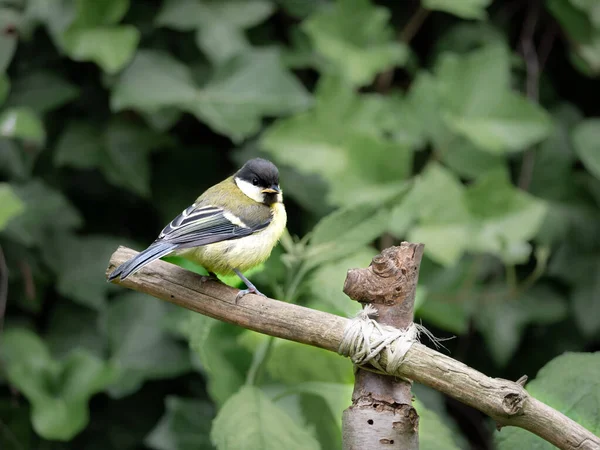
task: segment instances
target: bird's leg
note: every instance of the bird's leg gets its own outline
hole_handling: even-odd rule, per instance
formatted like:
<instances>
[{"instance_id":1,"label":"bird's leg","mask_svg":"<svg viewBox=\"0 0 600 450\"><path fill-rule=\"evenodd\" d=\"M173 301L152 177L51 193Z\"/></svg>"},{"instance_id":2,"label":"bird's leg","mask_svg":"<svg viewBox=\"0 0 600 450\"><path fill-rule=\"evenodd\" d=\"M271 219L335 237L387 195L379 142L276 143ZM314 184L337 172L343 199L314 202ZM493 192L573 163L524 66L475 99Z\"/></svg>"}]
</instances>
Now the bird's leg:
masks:
<instances>
[{"instance_id":1,"label":"bird's leg","mask_svg":"<svg viewBox=\"0 0 600 450\"><path fill-rule=\"evenodd\" d=\"M234 269L234 271L240 279L244 282L248 289L241 290L237 295L235 301L236 303L242 297L250 293L253 293L262 296L267 297L259 291L248 278L243 275L238 269Z\"/></svg>"}]
</instances>

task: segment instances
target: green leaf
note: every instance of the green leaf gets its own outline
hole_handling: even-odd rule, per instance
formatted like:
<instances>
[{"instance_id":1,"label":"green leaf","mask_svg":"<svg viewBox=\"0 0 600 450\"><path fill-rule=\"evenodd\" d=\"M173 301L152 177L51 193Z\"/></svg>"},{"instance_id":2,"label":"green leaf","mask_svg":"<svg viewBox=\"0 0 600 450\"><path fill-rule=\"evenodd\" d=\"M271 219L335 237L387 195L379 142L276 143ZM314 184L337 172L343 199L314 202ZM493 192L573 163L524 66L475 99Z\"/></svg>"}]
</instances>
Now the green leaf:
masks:
<instances>
[{"instance_id":1,"label":"green leaf","mask_svg":"<svg viewBox=\"0 0 600 450\"><path fill-rule=\"evenodd\" d=\"M353 379L352 363L348 359L322 349L289 341L276 340L267 363L269 374L275 379L287 384L293 385L298 383L311 381L320 382L351 383Z\"/></svg>"},{"instance_id":2,"label":"green leaf","mask_svg":"<svg viewBox=\"0 0 600 450\"><path fill-rule=\"evenodd\" d=\"M80 89L55 73L45 70L39 70L16 78L11 90L7 103L10 106L27 108L36 113L41 115L58 108L70 102L78 96Z\"/></svg>"},{"instance_id":3,"label":"green leaf","mask_svg":"<svg viewBox=\"0 0 600 450\"><path fill-rule=\"evenodd\" d=\"M108 181L115 185L123 187L147 198L150 194L150 167L149 154L153 151L171 144L170 136L163 134L159 134L148 128L122 121L115 121L109 124L104 132L104 136L106 157L102 159L101 168Z\"/></svg>"},{"instance_id":4,"label":"green leaf","mask_svg":"<svg viewBox=\"0 0 600 450\"><path fill-rule=\"evenodd\" d=\"M318 10L302 23L302 27L311 39L315 50L326 59L329 64L325 66L324 70L346 78L353 84L360 86L371 83L376 74L397 65L403 65L408 58L408 48L402 43L395 41L393 29L388 24L391 15L387 9L373 5L367 0L340 0L329 7Z\"/></svg>"},{"instance_id":5,"label":"green leaf","mask_svg":"<svg viewBox=\"0 0 600 450\"><path fill-rule=\"evenodd\" d=\"M502 101L510 86L510 57L509 50L505 45L495 44L478 49L462 55L451 53L443 53L436 62L435 71L436 90L444 107L450 114L461 117L478 118L484 116L489 116Z\"/></svg>"},{"instance_id":6,"label":"green leaf","mask_svg":"<svg viewBox=\"0 0 600 450\"><path fill-rule=\"evenodd\" d=\"M0 34L0 75L4 73L8 67L12 59L17 46L18 38L18 31L17 31L21 21L21 16L16 9L11 8L0 5L0 30L3 30ZM6 32L7 29L11 29L15 31L11 33Z\"/></svg>"},{"instance_id":7,"label":"green leaf","mask_svg":"<svg viewBox=\"0 0 600 450\"><path fill-rule=\"evenodd\" d=\"M488 174L478 179L469 189L467 193L467 199L470 211L478 227L477 233L470 236L470 250L490 252L499 256L506 262L522 262L528 258L530 251L527 242L535 237L541 226L546 214L547 208L545 203L516 188L511 184L506 171L496 171Z\"/></svg>"},{"instance_id":8,"label":"green leaf","mask_svg":"<svg viewBox=\"0 0 600 450\"><path fill-rule=\"evenodd\" d=\"M311 111L278 121L267 130L261 141L261 147L278 162L293 168L305 176L316 174L329 183L330 191L326 200L337 205L354 204L358 202L378 201L403 189L401 181L409 175L412 168L413 153L407 146L385 138L385 131L380 119L382 110L379 98L356 95L348 84L339 79L324 78L319 82L315 107Z\"/></svg>"},{"instance_id":9,"label":"green leaf","mask_svg":"<svg viewBox=\"0 0 600 450\"><path fill-rule=\"evenodd\" d=\"M504 165L504 160L501 155L479 150L470 140L457 138L452 140L441 156L442 161L458 175L468 178L476 178L488 172L501 169Z\"/></svg>"},{"instance_id":10,"label":"green leaf","mask_svg":"<svg viewBox=\"0 0 600 450\"><path fill-rule=\"evenodd\" d=\"M400 225L396 225L395 221L391 220L391 230L397 232L405 232L406 224L416 219L420 222L418 227L413 227L408 234L408 240L415 242L423 242L426 246L425 254L437 262L446 265L450 265L456 263L466 249L469 238L470 226L469 227L470 215L466 202L465 189L458 178L445 168L436 163L431 163L417 179L413 187L402 203L398 205L392 213L393 217L402 214Z\"/></svg>"},{"instance_id":11,"label":"green leaf","mask_svg":"<svg viewBox=\"0 0 600 450\"><path fill-rule=\"evenodd\" d=\"M12 218L22 214L25 209L24 205L20 198L14 193L10 185L6 183L0 183L0 232L5 228L7 224Z\"/></svg>"},{"instance_id":12,"label":"green leaf","mask_svg":"<svg viewBox=\"0 0 600 450\"><path fill-rule=\"evenodd\" d=\"M544 110L520 95L505 92L500 102L496 104L494 110L486 117L471 117L451 118L447 119L450 127L460 134L471 140L474 144L483 150L498 154L506 152L516 152L521 151L547 137L551 130L551 123L547 114Z\"/></svg>"},{"instance_id":13,"label":"green leaf","mask_svg":"<svg viewBox=\"0 0 600 450\"><path fill-rule=\"evenodd\" d=\"M454 439L453 431L449 428L447 424L443 422L437 413L427 408L417 398L412 405L419 415L419 450L460 450Z\"/></svg>"},{"instance_id":14,"label":"green leaf","mask_svg":"<svg viewBox=\"0 0 600 450\"><path fill-rule=\"evenodd\" d=\"M11 88L10 83L9 77L3 74L0 74L0 105L2 105L7 97Z\"/></svg>"},{"instance_id":15,"label":"green leaf","mask_svg":"<svg viewBox=\"0 0 600 450\"><path fill-rule=\"evenodd\" d=\"M74 230L82 225L82 218L78 212L62 194L41 181L36 180L25 184L13 185L14 191L25 205L25 212L11 221L6 228L6 232L11 238L28 246L44 244L51 234L58 231Z\"/></svg>"},{"instance_id":16,"label":"green leaf","mask_svg":"<svg viewBox=\"0 0 600 450\"><path fill-rule=\"evenodd\" d=\"M45 262L57 275L58 281L56 287L60 293L82 305L101 311L106 305L106 296L112 286L107 283L103 275L106 269L107 262L114 251L123 243L123 239L108 236L96 235L87 235L83 237L64 234L60 234L47 242L43 249Z\"/></svg>"},{"instance_id":17,"label":"green leaf","mask_svg":"<svg viewBox=\"0 0 600 450\"><path fill-rule=\"evenodd\" d=\"M583 6L571 0L549 0L545 3L548 9L559 23L561 27L568 37L571 45L571 61L576 68L585 74L592 77L597 76L600 72L600 27L598 26L597 17L595 12L586 11L580 7Z\"/></svg>"},{"instance_id":18,"label":"green leaf","mask_svg":"<svg viewBox=\"0 0 600 450\"><path fill-rule=\"evenodd\" d=\"M258 388L246 386L229 399L219 412L213 423L211 434L211 439L219 450L223 450L243 448L259 448L263 450L277 450L281 449L300 450L320 449L319 444L312 435L297 425L285 412L270 401ZM237 430L233 434L231 430Z\"/></svg>"},{"instance_id":19,"label":"green leaf","mask_svg":"<svg viewBox=\"0 0 600 450\"><path fill-rule=\"evenodd\" d=\"M469 220L470 216L464 187L458 178L450 171L437 163L430 163L415 182L413 187L404 200L410 209L416 210L416 216L423 224L444 224L455 223L460 224Z\"/></svg>"},{"instance_id":20,"label":"green leaf","mask_svg":"<svg viewBox=\"0 0 600 450\"><path fill-rule=\"evenodd\" d=\"M387 227L390 213L379 205L359 204L352 207L338 209L324 218L314 227L309 245L304 256L312 267L330 261L338 260L354 253L381 235Z\"/></svg>"},{"instance_id":21,"label":"green leaf","mask_svg":"<svg viewBox=\"0 0 600 450\"><path fill-rule=\"evenodd\" d=\"M156 450L203 450L213 449L209 436L210 426L215 413L213 407L209 402L169 396L165 399L166 412L144 441L146 445Z\"/></svg>"},{"instance_id":22,"label":"green leaf","mask_svg":"<svg viewBox=\"0 0 600 450\"><path fill-rule=\"evenodd\" d=\"M423 0L423 7L428 9L442 11L453 14L464 19L487 19L487 14L485 9L491 4L492 0Z\"/></svg>"},{"instance_id":23,"label":"green leaf","mask_svg":"<svg viewBox=\"0 0 600 450\"><path fill-rule=\"evenodd\" d=\"M94 0L76 0L75 3L77 17L74 23L75 26L84 27L92 27L102 25L112 25L118 23L124 16L128 10L130 5L130 0L106 0L102 2L98 2Z\"/></svg>"},{"instance_id":24,"label":"green leaf","mask_svg":"<svg viewBox=\"0 0 600 450\"><path fill-rule=\"evenodd\" d=\"M52 359L43 341L31 331L23 329L10 329L5 332L3 345L7 379L26 396L32 405L31 419L35 430L38 434L47 439L66 441L70 440L85 428L89 420L88 402L92 395L103 390L114 378L114 370L101 360L82 350L77 350L69 354L68 358L58 361Z\"/></svg>"},{"instance_id":25,"label":"green leaf","mask_svg":"<svg viewBox=\"0 0 600 450\"><path fill-rule=\"evenodd\" d=\"M187 103L196 97L197 89L189 68L166 53L158 51L145 49L137 52L130 65L121 73L117 82L113 89L111 97L111 108L115 111L131 108L149 112L156 112L162 109Z\"/></svg>"},{"instance_id":26,"label":"green leaf","mask_svg":"<svg viewBox=\"0 0 600 450\"><path fill-rule=\"evenodd\" d=\"M227 135L237 142L260 131L262 117L283 115L305 109L310 105L310 95L294 76L284 69L277 52L269 49L243 53L217 68L210 81L199 90L193 99L189 99L184 108L206 122L216 131Z\"/></svg>"},{"instance_id":27,"label":"green leaf","mask_svg":"<svg viewBox=\"0 0 600 450\"><path fill-rule=\"evenodd\" d=\"M0 137L15 138L34 143L41 146L45 140L45 132L43 123L37 115L27 108L11 108L3 111L0 115Z\"/></svg>"},{"instance_id":28,"label":"green leaf","mask_svg":"<svg viewBox=\"0 0 600 450\"><path fill-rule=\"evenodd\" d=\"M251 47L243 32L245 29L253 27L264 21L274 10L272 3L267 1L225 1L219 2L184 0L170 0L165 2L161 11L156 19L156 24L184 31L196 29L196 41L199 47L214 64L221 64Z\"/></svg>"},{"instance_id":29,"label":"green leaf","mask_svg":"<svg viewBox=\"0 0 600 450\"><path fill-rule=\"evenodd\" d=\"M587 119L578 124L573 131L573 143L574 149L588 171L596 177L600 179L600 119Z\"/></svg>"},{"instance_id":30,"label":"green leaf","mask_svg":"<svg viewBox=\"0 0 600 450\"><path fill-rule=\"evenodd\" d=\"M590 337L595 336L600 329L600 306L597 300L600 293L600 258L597 256L591 258L587 255L578 255L576 264L584 269L578 283L573 286L571 298L575 321L583 334ZM574 271L578 268L572 264L567 268Z\"/></svg>"},{"instance_id":31,"label":"green leaf","mask_svg":"<svg viewBox=\"0 0 600 450\"><path fill-rule=\"evenodd\" d=\"M119 25L119 26L84 28L74 28L67 31L63 37L63 44L71 58L76 61L90 61L96 63L108 74L114 74L124 68L134 55L140 38L140 31L130 25Z\"/></svg>"},{"instance_id":32,"label":"green leaf","mask_svg":"<svg viewBox=\"0 0 600 450\"><path fill-rule=\"evenodd\" d=\"M236 334L242 332L239 329L206 316L191 312L184 326L186 335L189 341L190 348L199 359L200 371L207 377L207 385L211 398L220 406L245 383L245 375L252 358L251 353L237 343Z\"/></svg>"},{"instance_id":33,"label":"green leaf","mask_svg":"<svg viewBox=\"0 0 600 450\"><path fill-rule=\"evenodd\" d=\"M88 308L69 302L59 302L52 310L48 321L47 330L44 337L53 355L59 357L63 357L78 349L84 349L90 353L101 358L106 354L107 340L98 327L98 313Z\"/></svg>"},{"instance_id":34,"label":"green leaf","mask_svg":"<svg viewBox=\"0 0 600 450\"><path fill-rule=\"evenodd\" d=\"M517 350L528 324L550 325L566 318L568 314L568 309L563 298L551 289L547 287L541 286L526 292L514 299L505 287L486 289L481 292L481 300L474 316L477 327L482 334L494 360L501 367L507 365Z\"/></svg>"},{"instance_id":35,"label":"green leaf","mask_svg":"<svg viewBox=\"0 0 600 450\"><path fill-rule=\"evenodd\" d=\"M564 414L596 435L600 435L600 416L597 412L600 408L600 393L597 375L600 370L600 353L578 353L566 352L552 360L539 371L535 379L528 383L526 387L528 391L532 396ZM509 427L494 435L499 450L507 450L517 448L524 448L540 450L550 450L556 447L534 434L515 427Z\"/></svg>"},{"instance_id":36,"label":"green leaf","mask_svg":"<svg viewBox=\"0 0 600 450\"><path fill-rule=\"evenodd\" d=\"M347 272L351 268L367 267L370 263L372 259L378 252L371 247L364 247L357 250L356 252L345 257L320 266L313 272L310 279L307 283L310 288L311 296L314 300L310 306L317 309L350 317L354 316L361 308L358 302L351 300L344 294L342 289Z\"/></svg>"},{"instance_id":37,"label":"green leaf","mask_svg":"<svg viewBox=\"0 0 600 450\"><path fill-rule=\"evenodd\" d=\"M109 341L111 361L118 370L118 379L109 387L109 393L115 397L122 397L138 390L145 380L168 378L174 377L188 372L191 368L188 353L185 348L172 339L167 331L157 326L167 313L167 309L172 306L140 293L128 293L120 296L110 304L106 311L104 322Z\"/></svg>"},{"instance_id":38,"label":"green leaf","mask_svg":"<svg viewBox=\"0 0 600 450\"><path fill-rule=\"evenodd\" d=\"M56 144L54 155L54 162L57 167L68 166L83 169L87 169L98 167L103 162L104 151L101 131L95 126L88 122L73 120L68 123L66 128L60 136Z\"/></svg>"}]
</instances>

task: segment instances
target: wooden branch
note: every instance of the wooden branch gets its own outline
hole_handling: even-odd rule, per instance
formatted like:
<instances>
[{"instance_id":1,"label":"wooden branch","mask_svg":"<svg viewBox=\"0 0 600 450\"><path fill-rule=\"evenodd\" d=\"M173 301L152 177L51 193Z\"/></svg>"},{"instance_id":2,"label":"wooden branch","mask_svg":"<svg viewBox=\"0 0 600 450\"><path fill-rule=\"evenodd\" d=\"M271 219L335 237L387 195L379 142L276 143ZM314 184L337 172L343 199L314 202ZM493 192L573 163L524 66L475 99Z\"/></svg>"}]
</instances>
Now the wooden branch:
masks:
<instances>
[{"instance_id":1,"label":"wooden branch","mask_svg":"<svg viewBox=\"0 0 600 450\"><path fill-rule=\"evenodd\" d=\"M419 446L418 434L419 416L412 404L411 382L405 379L358 369L355 375L355 382L351 406L344 411L342 424L344 449L385 450L417 450ZM344 292L352 299L364 303L376 304L378 313L377 322L403 330L412 324L416 286L418 278L418 271L424 249L423 245L404 242L400 246L388 248L374 258L371 265L367 268L349 270L344 285Z\"/></svg>"},{"instance_id":2,"label":"wooden branch","mask_svg":"<svg viewBox=\"0 0 600 450\"><path fill-rule=\"evenodd\" d=\"M125 280L116 283L217 319L265 334L306 344L337 352L349 319L268 298L248 294L235 303L236 289L193 273L163 261L155 261ZM572 420L529 395L521 385L511 381L488 377L458 361L420 344L414 344L408 352L402 365L393 375L410 379L433 388L483 412L503 426L516 426L530 431L563 450L600 450L600 438ZM132 250L121 246L111 257L108 273L118 266L138 253Z\"/></svg>"}]
</instances>

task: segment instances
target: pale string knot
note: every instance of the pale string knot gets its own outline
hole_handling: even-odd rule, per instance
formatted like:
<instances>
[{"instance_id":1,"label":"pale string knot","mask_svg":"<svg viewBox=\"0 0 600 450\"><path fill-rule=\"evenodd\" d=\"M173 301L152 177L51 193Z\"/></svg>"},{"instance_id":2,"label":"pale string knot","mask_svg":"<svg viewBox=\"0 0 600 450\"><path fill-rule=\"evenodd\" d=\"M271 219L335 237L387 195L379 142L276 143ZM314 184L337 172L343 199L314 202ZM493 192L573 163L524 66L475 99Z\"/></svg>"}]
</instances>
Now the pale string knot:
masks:
<instances>
[{"instance_id":1,"label":"pale string knot","mask_svg":"<svg viewBox=\"0 0 600 450\"><path fill-rule=\"evenodd\" d=\"M413 323L406 329L399 329L389 326L382 325L370 318L378 315L377 309L368 303L349 323L344 332L338 351L341 355L350 357L354 364L358 366L364 366L368 364L378 370L388 374L394 374L400 367L406 354L414 343L419 341L419 334L422 332L431 337L429 331L422 326ZM382 354L386 355L387 364L383 365Z\"/></svg>"}]
</instances>

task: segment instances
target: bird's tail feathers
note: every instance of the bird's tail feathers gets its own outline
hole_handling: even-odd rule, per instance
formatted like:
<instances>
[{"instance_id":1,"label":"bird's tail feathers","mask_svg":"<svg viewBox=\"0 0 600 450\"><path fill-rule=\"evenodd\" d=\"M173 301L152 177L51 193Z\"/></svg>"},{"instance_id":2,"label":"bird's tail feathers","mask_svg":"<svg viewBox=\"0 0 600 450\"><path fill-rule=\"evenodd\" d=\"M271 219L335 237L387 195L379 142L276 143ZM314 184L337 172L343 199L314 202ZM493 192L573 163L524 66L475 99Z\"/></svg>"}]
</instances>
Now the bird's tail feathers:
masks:
<instances>
[{"instance_id":1,"label":"bird's tail feathers","mask_svg":"<svg viewBox=\"0 0 600 450\"><path fill-rule=\"evenodd\" d=\"M122 264L113 271L108 277L108 281L111 281L119 277L123 280L132 274L136 272L149 263L170 253L174 250L176 246L169 243L159 242L153 244L149 247L131 259Z\"/></svg>"}]
</instances>

